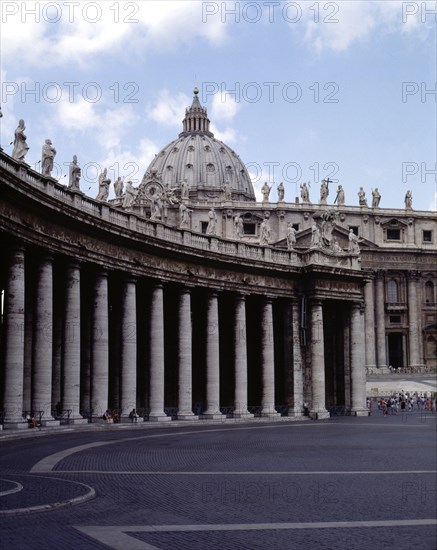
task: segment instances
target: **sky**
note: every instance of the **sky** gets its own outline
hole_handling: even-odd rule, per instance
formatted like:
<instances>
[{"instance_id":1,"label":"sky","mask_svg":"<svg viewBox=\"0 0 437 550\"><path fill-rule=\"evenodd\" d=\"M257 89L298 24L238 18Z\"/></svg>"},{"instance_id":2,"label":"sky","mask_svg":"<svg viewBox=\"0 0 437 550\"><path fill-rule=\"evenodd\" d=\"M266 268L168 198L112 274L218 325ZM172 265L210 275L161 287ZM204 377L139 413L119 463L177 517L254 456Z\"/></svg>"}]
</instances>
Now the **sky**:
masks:
<instances>
[{"instance_id":1,"label":"sky","mask_svg":"<svg viewBox=\"0 0 437 550\"><path fill-rule=\"evenodd\" d=\"M75 154L82 168L81 188L88 196L97 196L97 175L105 166L113 182L119 175L138 184L152 159L181 133L185 108L191 104L195 84L202 104L207 107L214 135L235 150L249 169L258 199L265 180L275 187L283 181L286 201L293 202L303 181L310 183L310 200L318 202L321 179L328 177L332 180L328 202L334 202L337 184L344 186L347 205L358 205L358 188L363 187L369 197L376 186L382 195L380 207L403 208L406 190L412 190L414 210L436 210L437 192L437 54L437 2L371 1L204 1L199 0L72 2L11 2L1 0L1 95L0 144L10 155L14 132L20 118L25 120L29 151L25 160L39 172L42 143L50 137L57 151L53 176L67 185L67 167Z\"/></svg>"}]
</instances>

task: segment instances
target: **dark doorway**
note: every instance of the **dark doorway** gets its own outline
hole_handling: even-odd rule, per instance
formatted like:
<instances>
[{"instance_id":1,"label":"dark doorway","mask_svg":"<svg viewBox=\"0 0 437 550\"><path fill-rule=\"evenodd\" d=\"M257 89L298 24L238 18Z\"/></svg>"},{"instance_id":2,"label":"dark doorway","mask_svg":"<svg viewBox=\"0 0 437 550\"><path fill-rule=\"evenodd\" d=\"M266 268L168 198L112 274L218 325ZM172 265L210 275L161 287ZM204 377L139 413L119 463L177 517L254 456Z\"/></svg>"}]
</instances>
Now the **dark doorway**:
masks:
<instances>
[{"instance_id":1,"label":"dark doorway","mask_svg":"<svg viewBox=\"0 0 437 550\"><path fill-rule=\"evenodd\" d=\"M402 333L388 333L388 345L389 365L395 368L401 368L404 366L403 361L403 354Z\"/></svg>"}]
</instances>

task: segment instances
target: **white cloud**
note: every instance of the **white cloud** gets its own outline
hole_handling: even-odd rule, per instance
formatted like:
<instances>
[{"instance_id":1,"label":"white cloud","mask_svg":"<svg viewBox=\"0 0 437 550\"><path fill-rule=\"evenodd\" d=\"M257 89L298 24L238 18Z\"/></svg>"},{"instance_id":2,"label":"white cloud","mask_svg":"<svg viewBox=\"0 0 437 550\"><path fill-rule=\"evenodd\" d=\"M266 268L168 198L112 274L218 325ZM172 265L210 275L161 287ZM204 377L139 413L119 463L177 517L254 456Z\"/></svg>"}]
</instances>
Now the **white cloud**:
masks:
<instances>
[{"instance_id":1,"label":"white cloud","mask_svg":"<svg viewBox=\"0 0 437 550\"><path fill-rule=\"evenodd\" d=\"M184 106L187 107L193 102L186 94L182 93L173 94L165 89L160 92L159 98L156 104L147 110L148 117L157 123L180 128L184 111Z\"/></svg>"},{"instance_id":2,"label":"white cloud","mask_svg":"<svg viewBox=\"0 0 437 550\"><path fill-rule=\"evenodd\" d=\"M221 92L214 95L213 97L211 113L212 117L215 121L220 120L232 120L237 113L240 107L236 100L224 93Z\"/></svg>"}]
</instances>

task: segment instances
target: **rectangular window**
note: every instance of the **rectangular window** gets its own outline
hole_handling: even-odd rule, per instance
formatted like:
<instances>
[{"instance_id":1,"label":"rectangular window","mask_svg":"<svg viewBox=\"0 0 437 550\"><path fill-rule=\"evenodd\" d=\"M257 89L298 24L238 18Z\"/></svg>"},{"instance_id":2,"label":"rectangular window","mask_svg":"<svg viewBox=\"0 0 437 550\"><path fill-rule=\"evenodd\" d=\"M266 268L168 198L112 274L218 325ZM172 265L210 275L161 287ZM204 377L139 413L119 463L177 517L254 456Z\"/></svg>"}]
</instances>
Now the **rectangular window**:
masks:
<instances>
[{"instance_id":1,"label":"rectangular window","mask_svg":"<svg viewBox=\"0 0 437 550\"><path fill-rule=\"evenodd\" d=\"M202 234L206 234L208 225L208 222L201 222L201 232Z\"/></svg>"},{"instance_id":2,"label":"rectangular window","mask_svg":"<svg viewBox=\"0 0 437 550\"><path fill-rule=\"evenodd\" d=\"M426 243L432 243L432 231L430 230L423 230L423 242Z\"/></svg>"},{"instance_id":3,"label":"rectangular window","mask_svg":"<svg viewBox=\"0 0 437 550\"><path fill-rule=\"evenodd\" d=\"M256 233L256 224L252 223L243 223L244 233L246 235L255 235Z\"/></svg>"},{"instance_id":4,"label":"rectangular window","mask_svg":"<svg viewBox=\"0 0 437 550\"><path fill-rule=\"evenodd\" d=\"M401 322L401 316L395 315L391 315L390 318L390 323L393 324L400 324Z\"/></svg>"},{"instance_id":5,"label":"rectangular window","mask_svg":"<svg viewBox=\"0 0 437 550\"><path fill-rule=\"evenodd\" d=\"M387 229L387 240L400 241L400 229Z\"/></svg>"}]
</instances>

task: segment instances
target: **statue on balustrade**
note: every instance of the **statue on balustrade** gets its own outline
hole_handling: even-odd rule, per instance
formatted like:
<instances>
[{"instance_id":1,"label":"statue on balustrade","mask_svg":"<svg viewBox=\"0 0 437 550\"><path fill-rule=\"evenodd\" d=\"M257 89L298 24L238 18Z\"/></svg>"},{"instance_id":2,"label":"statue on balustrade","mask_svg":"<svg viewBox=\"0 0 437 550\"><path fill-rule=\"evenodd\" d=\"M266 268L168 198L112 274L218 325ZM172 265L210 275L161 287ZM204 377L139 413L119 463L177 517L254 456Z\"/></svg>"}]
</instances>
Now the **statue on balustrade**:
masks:
<instances>
[{"instance_id":1,"label":"statue on balustrade","mask_svg":"<svg viewBox=\"0 0 437 550\"><path fill-rule=\"evenodd\" d=\"M378 188L373 189L375 190L372 189L372 208L378 208L381 198Z\"/></svg>"},{"instance_id":2,"label":"statue on balustrade","mask_svg":"<svg viewBox=\"0 0 437 550\"><path fill-rule=\"evenodd\" d=\"M405 208L408 209L412 209L412 201L413 199L411 190L409 190L406 192L405 199Z\"/></svg>"},{"instance_id":3,"label":"statue on balustrade","mask_svg":"<svg viewBox=\"0 0 437 550\"><path fill-rule=\"evenodd\" d=\"M208 235L216 235L217 227L217 216L214 207L212 207L209 212L208 214L209 220L206 231L207 236Z\"/></svg>"},{"instance_id":4,"label":"statue on balustrade","mask_svg":"<svg viewBox=\"0 0 437 550\"><path fill-rule=\"evenodd\" d=\"M367 201L366 194L363 188L364 187L360 187L358 194L359 201L359 205L361 206L368 207Z\"/></svg>"},{"instance_id":5,"label":"statue on balustrade","mask_svg":"<svg viewBox=\"0 0 437 550\"><path fill-rule=\"evenodd\" d=\"M237 240L241 240L241 239L244 235L244 227L243 220L241 216L237 216L234 221L235 225L235 236Z\"/></svg>"},{"instance_id":6,"label":"statue on balustrade","mask_svg":"<svg viewBox=\"0 0 437 550\"><path fill-rule=\"evenodd\" d=\"M124 187L122 178L119 176L114 183L114 190L116 198L121 198L123 194L123 187Z\"/></svg>"},{"instance_id":7,"label":"statue on balustrade","mask_svg":"<svg viewBox=\"0 0 437 550\"><path fill-rule=\"evenodd\" d=\"M320 240L320 230L315 221L312 225L311 232L311 243L310 247L313 248L319 248L321 243Z\"/></svg>"},{"instance_id":8,"label":"statue on balustrade","mask_svg":"<svg viewBox=\"0 0 437 550\"><path fill-rule=\"evenodd\" d=\"M131 209L134 203L136 196L136 191L134 187L133 186L132 181L128 181L126 185L124 197L123 202L123 207L126 209Z\"/></svg>"},{"instance_id":9,"label":"statue on balustrade","mask_svg":"<svg viewBox=\"0 0 437 550\"><path fill-rule=\"evenodd\" d=\"M278 195L278 202L280 202L284 201L285 194L285 190L283 182L282 182L278 185L277 189Z\"/></svg>"},{"instance_id":10,"label":"statue on balustrade","mask_svg":"<svg viewBox=\"0 0 437 550\"><path fill-rule=\"evenodd\" d=\"M260 226L260 246L269 246L270 242L271 232L269 223L267 219L264 219Z\"/></svg>"},{"instance_id":11,"label":"statue on balustrade","mask_svg":"<svg viewBox=\"0 0 437 550\"><path fill-rule=\"evenodd\" d=\"M301 197L302 203L310 203L309 194L309 190L306 182L303 182L300 186L301 193Z\"/></svg>"},{"instance_id":12,"label":"statue on balustrade","mask_svg":"<svg viewBox=\"0 0 437 550\"><path fill-rule=\"evenodd\" d=\"M268 202L271 189L271 188L266 181L261 188L261 192L263 196L263 202Z\"/></svg>"},{"instance_id":13,"label":"statue on balustrade","mask_svg":"<svg viewBox=\"0 0 437 550\"><path fill-rule=\"evenodd\" d=\"M339 206L344 206L345 204L345 193L343 188L342 185L338 185L336 198L334 202L334 204L336 204Z\"/></svg>"},{"instance_id":14,"label":"statue on balustrade","mask_svg":"<svg viewBox=\"0 0 437 550\"><path fill-rule=\"evenodd\" d=\"M320 194L320 204L326 204L327 202L327 198L329 194L329 185L330 181L328 177L328 179L323 179L321 183Z\"/></svg>"},{"instance_id":15,"label":"statue on balustrade","mask_svg":"<svg viewBox=\"0 0 437 550\"><path fill-rule=\"evenodd\" d=\"M288 250L290 251L294 249L296 244L296 231L291 222L289 222L287 228L287 242Z\"/></svg>"},{"instance_id":16,"label":"statue on balustrade","mask_svg":"<svg viewBox=\"0 0 437 550\"><path fill-rule=\"evenodd\" d=\"M54 163L54 159L56 155L56 149L54 148L50 139L46 139L42 149L41 171L42 175L50 177L51 176L51 172L53 168Z\"/></svg>"},{"instance_id":17,"label":"statue on balustrade","mask_svg":"<svg viewBox=\"0 0 437 550\"><path fill-rule=\"evenodd\" d=\"M78 164L76 155L74 155L69 167L69 183L68 188L72 191L80 191L80 187L81 169Z\"/></svg>"},{"instance_id":18,"label":"statue on balustrade","mask_svg":"<svg viewBox=\"0 0 437 550\"><path fill-rule=\"evenodd\" d=\"M226 181L224 185L223 191L224 193L224 200L227 201L232 201L232 191L231 186L229 181Z\"/></svg>"},{"instance_id":19,"label":"statue on balustrade","mask_svg":"<svg viewBox=\"0 0 437 550\"><path fill-rule=\"evenodd\" d=\"M26 135L24 134L25 128L25 124L23 119L20 119L18 126L15 131L14 144L12 154L12 158L19 161L24 161L25 156L29 149L29 147L26 142Z\"/></svg>"},{"instance_id":20,"label":"statue on balustrade","mask_svg":"<svg viewBox=\"0 0 437 550\"><path fill-rule=\"evenodd\" d=\"M158 197L152 197L151 202L151 213L150 220L160 220L162 217L162 203L160 198Z\"/></svg>"},{"instance_id":21,"label":"statue on balustrade","mask_svg":"<svg viewBox=\"0 0 437 550\"><path fill-rule=\"evenodd\" d=\"M190 214L193 210L188 209L186 205L184 203L180 203L179 210L180 221L179 222L179 227L182 229L189 229L190 227Z\"/></svg>"},{"instance_id":22,"label":"statue on balustrade","mask_svg":"<svg viewBox=\"0 0 437 550\"><path fill-rule=\"evenodd\" d=\"M98 179L99 185L99 192L96 198L96 200L107 201L109 194L109 189L111 181L107 176L107 169L105 168L101 174L100 174Z\"/></svg>"},{"instance_id":23,"label":"statue on balustrade","mask_svg":"<svg viewBox=\"0 0 437 550\"><path fill-rule=\"evenodd\" d=\"M360 252L359 242L359 238L354 232L352 228L351 228L349 232L349 253L355 254L359 254Z\"/></svg>"}]
</instances>

